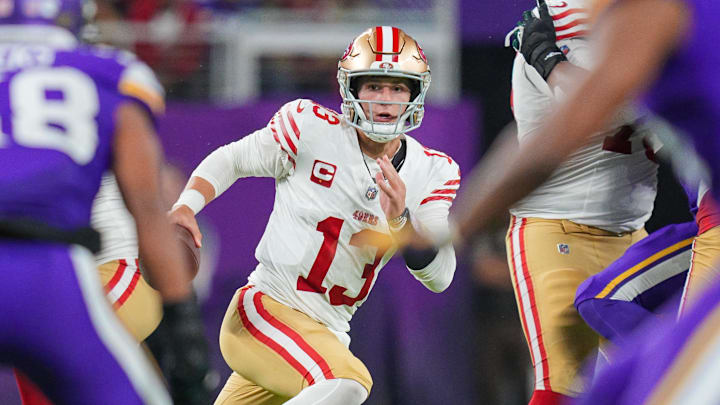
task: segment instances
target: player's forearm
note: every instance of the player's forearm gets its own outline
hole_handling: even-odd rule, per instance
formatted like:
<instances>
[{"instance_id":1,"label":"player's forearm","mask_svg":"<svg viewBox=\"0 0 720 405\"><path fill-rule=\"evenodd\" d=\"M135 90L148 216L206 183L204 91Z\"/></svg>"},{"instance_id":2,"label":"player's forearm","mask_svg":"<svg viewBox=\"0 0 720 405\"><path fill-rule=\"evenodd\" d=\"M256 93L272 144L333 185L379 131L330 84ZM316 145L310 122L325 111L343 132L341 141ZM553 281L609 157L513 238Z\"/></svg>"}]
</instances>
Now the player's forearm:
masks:
<instances>
[{"instance_id":1,"label":"player's forearm","mask_svg":"<svg viewBox=\"0 0 720 405\"><path fill-rule=\"evenodd\" d=\"M204 159L193 172L187 187L199 191L205 198L205 205L228 189L242 174L237 172L232 151L233 144L229 144L221 147L214 151Z\"/></svg>"},{"instance_id":2,"label":"player's forearm","mask_svg":"<svg viewBox=\"0 0 720 405\"><path fill-rule=\"evenodd\" d=\"M451 244L447 244L438 249L437 253L432 261L428 265L421 269L413 269L409 268L411 274L427 288L432 291L438 293L443 291L448 288L453 279L456 266L456 259L454 250Z\"/></svg>"},{"instance_id":3,"label":"player's forearm","mask_svg":"<svg viewBox=\"0 0 720 405\"><path fill-rule=\"evenodd\" d=\"M146 209L144 213L140 215L136 214L139 250L139 254L147 271L151 283L161 294L165 302L175 302L183 300L190 296L191 291L190 282L190 272L183 260L183 252L169 222L162 204L153 204L155 209Z\"/></svg>"},{"instance_id":4,"label":"player's forearm","mask_svg":"<svg viewBox=\"0 0 720 405\"><path fill-rule=\"evenodd\" d=\"M416 279L433 292L442 292L449 286L453 278L456 265L455 253L451 244L447 243L439 247L417 247L411 242L422 240L426 238L436 238L440 235L448 234L448 216L449 204L442 202L433 202L419 207L414 213L414 217L404 230L406 240L412 241L403 248L402 254L408 268ZM418 233L417 229L422 229Z\"/></svg>"},{"instance_id":5,"label":"player's forearm","mask_svg":"<svg viewBox=\"0 0 720 405\"><path fill-rule=\"evenodd\" d=\"M548 86L552 89L554 94L558 97L558 89L565 94L569 94L578 82L589 73L587 70L575 65L568 61L564 61L557 64L552 71L547 80Z\"/></svg>"}]
</instances>

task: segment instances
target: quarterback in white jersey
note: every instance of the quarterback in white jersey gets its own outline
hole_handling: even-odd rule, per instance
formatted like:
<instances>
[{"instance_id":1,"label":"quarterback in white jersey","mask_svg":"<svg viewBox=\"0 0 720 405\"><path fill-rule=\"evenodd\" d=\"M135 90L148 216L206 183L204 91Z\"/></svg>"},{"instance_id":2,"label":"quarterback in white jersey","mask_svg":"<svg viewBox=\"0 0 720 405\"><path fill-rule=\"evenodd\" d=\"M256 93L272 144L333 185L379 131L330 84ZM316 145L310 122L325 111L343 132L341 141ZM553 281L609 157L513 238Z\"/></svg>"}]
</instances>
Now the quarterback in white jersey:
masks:
<instances>
[{"instance_id":1,"label":"quarterback in white jersey","mask_svg":"<svg viewBox=\"0 0 720 405\"><path fill-rule=\"evenodd\" d=\"M351 316L367 298L382 268L397 250L397 240L448 232L447 215L460 183L460 168L451 157L422 145L404 133L420 125L430 77L425 56L416 41L396 27L373 27L352 41L339 63L338 78L344 103L342 115L304 98L285 104L264 128L214 151L198 166L172 212L173 220L188 227L200 241L194 214L240 177L263 176L276 178L276 200L264 234L255 254L259 264L249 278L249 285L237 291L224 320L220 339L223 356L234 371L216 403L231 404L281 403L291 398L288 404L327 403L360 404L368 397L372 382L364 365L348 351ZM439 248L425 249L404 248L402 253L411 274L433 292L442 292L452 281L456 262L452 245L446 244Z\"/></svg>"}]
</instances>

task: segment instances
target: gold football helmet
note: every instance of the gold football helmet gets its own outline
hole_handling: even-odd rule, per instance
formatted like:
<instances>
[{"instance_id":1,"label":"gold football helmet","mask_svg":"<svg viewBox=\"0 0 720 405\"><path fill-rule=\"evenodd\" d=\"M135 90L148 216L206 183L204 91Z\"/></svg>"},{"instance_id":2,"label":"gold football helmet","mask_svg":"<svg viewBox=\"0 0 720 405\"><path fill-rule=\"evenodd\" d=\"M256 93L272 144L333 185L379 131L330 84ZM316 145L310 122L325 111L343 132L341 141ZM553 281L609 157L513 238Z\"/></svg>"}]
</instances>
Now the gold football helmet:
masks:
<instances>
[{"instance_id":1,"label":"gold football helmet","mask_svg":"<svg viewBox=\"0 0 720 405\"><path fill-rule=\"evenodd\" d=\"M395 27L385 26L378 26L366 30L352 41L339 61L337 77L343 102L342 107L343 114L350 125L363 131L372 140L383 143L388 142L401 134L412 130L420 126L424 112L424 102L431 80L428 63L420 45L411 37L403 31ZM401 104L407 106L404 112L395 123L384 123L374 122L371 113L368 119L360 104L367 103L371 112L376 101L358 99L357 78L361 76L382 76L410 79L411 97L409 102L381 102L385 104Z\"/></svg>"}]
</instances>

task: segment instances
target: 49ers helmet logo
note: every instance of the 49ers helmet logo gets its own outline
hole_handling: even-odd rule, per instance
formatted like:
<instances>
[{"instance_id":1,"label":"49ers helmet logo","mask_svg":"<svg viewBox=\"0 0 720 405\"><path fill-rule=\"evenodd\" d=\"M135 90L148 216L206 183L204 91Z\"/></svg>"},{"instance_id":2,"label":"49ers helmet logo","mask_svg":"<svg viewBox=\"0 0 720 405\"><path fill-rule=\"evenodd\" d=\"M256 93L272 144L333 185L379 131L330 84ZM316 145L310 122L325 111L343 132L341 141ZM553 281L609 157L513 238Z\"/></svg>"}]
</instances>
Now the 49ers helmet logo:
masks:
<instances>
[{"instance_id":1,"label":"49ers helmet logo","mask_svg":"<svg viewBox=\"0 0 720 405\"><path fill-rule=\"evenodd\" d=\"M340 60L342 61L346 59L350 54L351 53L353 48L354 41L355 40L351 41Z\"/></svg>"},{"instance_id":2,"label":"49ers helmet logo","mask_svg":"<svg viewBox=\"0 0 720 405\"><path fill-rule=\"evenodd\" d=\"M417 41L415 41L418 52L423 62L427 64L428 62L423 50Z\"/></svg>"}]
</instances>

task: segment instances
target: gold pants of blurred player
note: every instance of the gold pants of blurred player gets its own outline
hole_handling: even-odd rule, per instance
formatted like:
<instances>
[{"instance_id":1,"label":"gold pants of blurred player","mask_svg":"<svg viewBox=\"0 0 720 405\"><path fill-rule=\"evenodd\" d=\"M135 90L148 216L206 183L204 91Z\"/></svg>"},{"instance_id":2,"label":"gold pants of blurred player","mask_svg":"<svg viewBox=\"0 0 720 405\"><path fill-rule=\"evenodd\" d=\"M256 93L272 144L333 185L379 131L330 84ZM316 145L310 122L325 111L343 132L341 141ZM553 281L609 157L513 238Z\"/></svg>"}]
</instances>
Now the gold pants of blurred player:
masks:
<instances>
[{"instance_id":1,"label":"gold pants of blurred player","mask_svg":"<svg viewBox=\"0 0 720 405\"><path fill-rule=\"evenodd\" d=\"M629 246L648 235L644 229L619 235L594 227L577 224L570 221L512 217L506 240L507 256L520 317L530 352L535 374L534 390L552 391L564 395L575 396L583 391L585 383L576 379L584 360L600 344L600 338L580 317L573 304L577 288L587 278L600 272L622 255Z\"/></svg>"},{"instance_id":2,"label":"gold pants of blurred player","mask_svg":"<svg viewBox=\"0 0 720 405\"><path fill-rule=\"evenodd\" d=\"M710 286L720 273L720 226L716 226L697 236L693 242L691 264L683 294L681 312L683 312L692 305L694 301L700 297L705 287Z\"/></svg>"},{"instance_id":3,"label":"gold pants of blurred player","mask_svg":"<svg viewBox=\"0 0 720 405\"><path fill-rule=\"evenodd\" d=\"M216 405L268 405L281 404L297 394L307 386L323 380L337 378L352 379L363 385L369 393L372 386L371 376L365 366L328 328L299 311L282 304L262 293L256 287L247 286L238 290L231 301L223 321L220 334L220 346L224 359L233 371L215 402Z\"/></svg>"},{"instance_id":4,"label":"gold pants of blurred player","mask_svg":"<svg viewBox=\"0 0 720 405\"><path fill-rule=\"evenodd\" d=\"M136 258L132 258L109 261L99 266L99 274L107 296L119 318L139 343L146 339L158 326L162 318L162 302L159 293L148 284L141 275Z\"/></svg>"}]
</instances>

